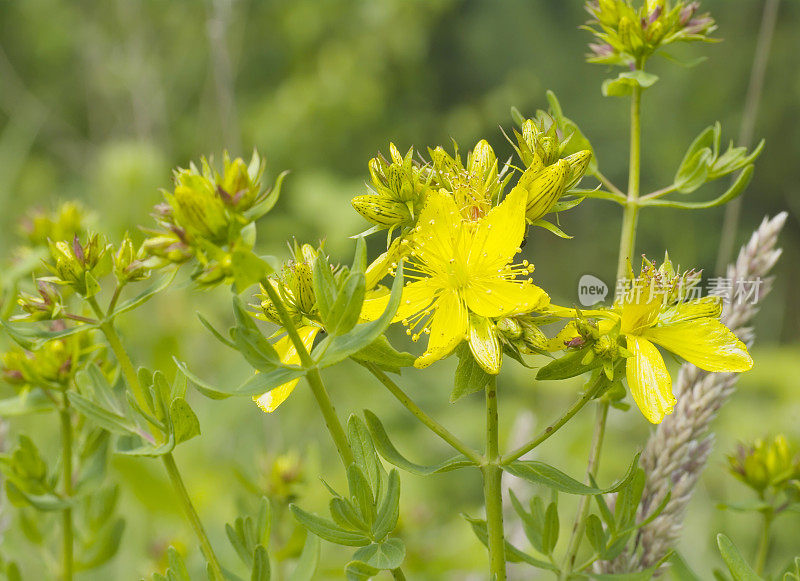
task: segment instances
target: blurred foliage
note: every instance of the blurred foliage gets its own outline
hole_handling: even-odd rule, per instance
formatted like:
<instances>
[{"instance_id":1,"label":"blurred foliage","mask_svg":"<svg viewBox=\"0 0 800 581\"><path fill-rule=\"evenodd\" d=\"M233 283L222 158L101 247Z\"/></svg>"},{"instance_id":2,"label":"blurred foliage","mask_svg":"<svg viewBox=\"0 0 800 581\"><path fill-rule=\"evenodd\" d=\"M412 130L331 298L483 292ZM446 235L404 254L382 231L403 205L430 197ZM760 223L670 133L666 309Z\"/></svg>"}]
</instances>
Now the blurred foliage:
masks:
<instances>
[{"instance_id":1,"label":"blurred foliage","mask_svg":"<svg viewBox=\"0 0 800 581\"><path fill-rule=\"evenodd\" d=\"M8 257L21 217L30 206L52 207L56 199L79 199L98 219L97 226L117 241L126 230L141 238L138 225L154 226L148 213L170 182L169 168L227 149L245 156L255 147L267 157L271 183L282 169L292 170L277 208L261 222L260 247L287 256L286 239L325 240L333 257L348 260L354 246L347 237L367 227L348 202L353 195L366 193L367 161L393 140L401 151L455 139L467 147L485 136L503 160L513 153L497 126L511 127L510 106L529 115L545 105L545 89L554 89L567 113L593 141L603 172L617 184L625 180L627 109L621 101L601 98L599 85L609 72L583 62L589 35L576 28L587 19L581 2L442 0L216 0L194 1L114 0L104 3L55 0L0 1L0 252ZM755 369L742 377L738 394L720 416L717 449L690 510L683 547L685 559L705 577L719 560L712 531L729 530L740 548L754 545L755 519L714 508L718 503L734 503L747 491L724 473L724 455L740 440L759 438L776 425L798 440L798 348L800 264L800 197L796 191L800 128L787 120L800 118L800 69L795 65L799 3L783 2L776 32L755 134L768 142L744 199L739 241L743 241L764 215L790 210L775 290L759 315ZM308 391L300 388L290 402L270 417L239 399L213 403L197 398L196 407L205 438L188 442L178 455L215 546L226 547L224 523L246 509L252 512L270 479L271 458L291 448L315 450L302 456L309 464L333 464L324 436ZM709 61L687 69L655 61L651 69L662 78L643 100L643 190L649 192L669 183L689 142L705 127L718 120L732 138L740 120L763 2L707 0L702 4L717 20L721 45L674 49L685 61L707 53ZM407 559L411 579L460 579L483 566L484 554L462 520L448 516L481 505L477 476L458 473L427 480L405 475L400 528L414 529ZM201 376L239 380L248 373L236 356L220 349L195 318L194 312L217 313L215 322L229 322L227 290L190 294L179 288L147 305L147 324L132 318L119 321L126 338L148 366L172 369L171 355L195 363ZM89 579L129 578L167 567L166 546L195 547L163 474L149 462L117 456L112 464L118 478L138 483L121 491L120 512L129 520L120 556ZM580 234L571 242L541 233L524 250L536 266L535 280L561 302L574 302L579 275L589 271L608 280L613 276L620 214L615 205L588 202L565 218L565 230ZM638 251L658 256L667 247L676 263L713 269L723 210L697 213L668 210L642 215ZM514 366L502 384L501 412L518 419L503 439L532 432L566 406L579 384L531 384L529 371ZM428 450L430 440L382 390L363 391L372 381L350 363L326 374L339 409L377 409L404 449ZM410 370L401 379L418 401L471 441L481 437L483 411L478 397L447 404L454 360L432 370L423 385ZM603 475L618 475L649 429L638 415L613 411ZM588 422L576 422L553 440L543 453L570 473L580 472L590 435ZM800 526L788 518L772 554L788 561ZM323 508L323 488L313 479L298 492L310 508ZM15 527L3 538L7 554L27 555L30 547ZM42 433L42 442L55 426L33 416L11 426ZM20 556L26 575L41 579L43 562ZM323 546L323 562L344 562L331 546ZM187 566L198 567L197 552L191 549ZM230 547L222 560L236 559Z\"/></svg>"}]
</instances>

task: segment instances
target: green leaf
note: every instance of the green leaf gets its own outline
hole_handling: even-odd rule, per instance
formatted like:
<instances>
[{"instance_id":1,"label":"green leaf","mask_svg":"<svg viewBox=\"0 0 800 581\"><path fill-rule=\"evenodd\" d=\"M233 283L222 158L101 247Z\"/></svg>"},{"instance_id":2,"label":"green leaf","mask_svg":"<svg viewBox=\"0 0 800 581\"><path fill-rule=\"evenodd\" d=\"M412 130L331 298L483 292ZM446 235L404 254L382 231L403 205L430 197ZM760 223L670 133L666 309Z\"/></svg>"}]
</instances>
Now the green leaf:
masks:
<instances>
[{"instance_id":1,"label":"green leaf","mask_svg":"<svg viewBox=\"0 0 800 581\"><path fill-rule=\"evenodd\" d=\"M369 480L370 487L377 501L381 496L386 473L379 459L367 427L363 420L352 413L348 420L348 437L356 465L360 467Z\"/></svg>"},{"instance_id":2,"label":"green leaf","mask_svg":"<svg viewBox=\"0 0 800 581\"><path fill-rule=\"evenodd\" d=\"M406 551L404 543L399 539L390 539L381 543L372 543L357 550L354 554L354 559L361 561L377 569L384 570L390 570L400 567L405 557Z\"/></svg>"},{"instance_id":3,"label":"green leaf","mask_svg":"<svg viewBox=\"0 0 800 581\"><path fill-rule=\"evenodd\" d=\"M458 361L454 381L454 387L450 396L450 402L454 403L465 396L482 390L486 387L492 376L485 372L474 358L468 345L464 341L456 350Z\"/></svg>"},{"instance_id":4,"label":"green leaf","mask_svg":"<svg viewBox=\"0 0 800 581\"><path fill-rule=\"evenodd\" d=\"M271 577L271 571L269 557L266 548L259 544L254 551L252 572L251 575L251 581L270 581Z\"/></svg>"},{"instance_id":5,"label":"green leaf","mask_svg":"<svg viewBox=\"0 0 800 581\"><path fill-rule=\"evenodd\" d=\"M257 373L235 388L225 388L213 386L196 376L187 368L186 364L173 357L177 366L195 386L198 391L211 399L222 399L233 396L254 396L262 394L289 381L303 376L306 372L303 368L296 366L288 366L277 368L272 371L264 373Z\"/></svg>"},{"instance_id":6,"label":"green leaf","mask_svg":"<svg viewBox=\"0 0 800 581\"><path fill-rule=\"evenodd\" d=\"M352 464L347 467L347 473L348 483L351 499L355 502L360 514L365 522L367 531L371 530L377 515L377 510L370 486L364 473L359 466Z\"/></svg>"},{"instance_id":7,"label":"green leaf","mask_svg":"<svg viewBox=\"0 0 800 581\"><path fill-rule=\"evenodd\" d=\"M723 194L716 198L707 202L681 202L663 199L643 200L639 205L650 207L666 207L680 209L706 209L722 205L738 197L750 183L754 169L753 164L744 168L735 181Z\"/></svg>"},{"instance_id":8,"label":"green leaf","mask_svg":"<svg viewBox=\"0 0 800 581\"><path fill-rule=\"evenodd\" d=\"M48 493L36 494L25 491L20 488L10 480L6 480L5 484L9 501L16 505L20 504L20 501L26 502L38 510L47 512L52 511L60 511L72 507L72 501L69 499L65 499L53 493Z\"/></svg>"},{"instance_id":9,"label":"green leaf","mask_svg":"<svg viewBox=\"0 0 800 581\"><path fill-rule=\"evenodd\" d=\"M555 548L559 535L559 517L556 503L553 502L549 504L545 514L545 519L542 540L543 550L545 554L551 554Z\"/></svg>"},{"instance_id":10,"label":"green leaf","mask_svg":"<svg viewBox=\"0 0 800 581\"><path fill-rule=\"evenodd\" d=\"M401 368L412 366L416 357L410 353L397 351L390 343L385 335L380 335L377 339L351 356L351 358L359 362L373 364L384 370L399 373Z\"/></svg>"},{"instance_id":11,"label":"green leaf","mask_svg":"<svg viewBox=\"0 0 800 581\"><path fill-rule=\"evenodd\" d=\"M400 454L389 439L384 427L377 416L369 410L364 410L364 416L376 449L381 456L391 464L409 472L420 475L427 475L435 473L446 472L475 465L476 464L461 454L437 464L425 466L413 463Z\"/></svg>"},{"instance_id":12,"label":"green leaf","mask_svg":"<svg viewBox=\"0 0 800 581\"><path fill-rule=\"evenodd\" d=\"M273 272L272 267L264 260L256 255L251 249L238 246L231 253L231 269L233 276L235 289L237 293L241 293Z\"/></svg>"},{"instance_id":13,"label":"green leaf","mask_svg":"<svg viewBox=\"0 0 800 581\"><path fill-rule=\"evenodd\" d=\"M395 469L392 469L388 477L387 491L385 496L378 511L373 530L373 536L377 539L382 539L394 530L397 525L399 514L400 484L399 472Z\"/></svg>"},{"instance_id":14,"label":"green leaf","mask_svg":"<svg viewBox=\"0 0 800 581\"><path fill-rule=\"evenodd\" d=\"M174 547L169 547L167 552L169 567L168 576L172 581L173 576L176 580L187 581L191 580L188 571L182 558L178 552ZM172 576L169 575L171 571Z\"/></svg>"},{"instance_id":15,"label":"green leaf","mask_svg":"<svg viewBox=\"0 0 800 581\"><path fill-rule=\"evenodd\" d=\"M259 202L248 210L244 212L244 216L249 220L254 221L259 219L271 210L279 199L283 181L290 171L283 171L276 179L275 183L266 196Z\"/></svg>"},{"instance_id":16,"label":"green leaf","mask_svg":"<svg viewBox=\"0 0 800 581\"><path fill-rule=\"evenodd\" d=\"M233 308L236 325L232 331L232 338L236 348L255 369L266 372L272 371L276 367L284 366L279 356L273 347L263 335L248 312L244 304L239 297L234 295L233 300Z\"/></svg>"},{"instance_id":17,"label":"green leaf","mask_svg":"<svg viewBox=\"0 0 800 581\"><path fill-rule=\"evenodd\" d=\"M588 346L576 351L567 351L560 357L551 361L537 371L536 380L558 380L565 379L577 376L592 370L600 365L600 358L595 358L589 365L584 365L582 361L591 346Z\"/></svg>"},{"instance_id":18,"label":"green leaf","mask_svg":"<svg viewBox=\"0 0 800 581\"><path fill-rule=\"evenodd\" d=\"M585 533L592 547L597 553L602 555L606 547L607 535L603 527L601 519L596 514L591 514L587 519Z\"/></svg>"},{"instance_id":19,"label":"green leaf","mask_svg":"<svg viewBox=\"0 0 800 581\"><path fill-rule=\"evenodd\" d=\"M72 335L93 329L99 328L99 324L82 324L55 331L49 331L36 327L21 327L17 325L13 325L0 318L0 323L12 339L24 349L34 351L39 348L42 344L55 339L62 339Z\"/></svg>"},{"instance_id":20,"label":"green leaf","mask_svg":"<svg viewBox=\"0 0 800 581\"><path fill-rule=\"evenodd\" d=\"M362 517L360 511L347 499L338 496L331 499L329 503L329 510L334 521L340 526L346 529L368 533L370 528Z\"/></svg>"},{"instance_id":21,"label":"green leaf","mask_svg":"<svg viewBox=\"0 0 800 581\"><path fill-rule=\"evenodd\" d=\"M312 353L312 358L317 361L320 368L331 366L356 353L376 340L390 325L400 303L403 286L403 267L402 262L398 266L396 276L392 286L390 297L384 312L379 318L372 322L357 325L349 332L344 335L327 337L316 346Z\"/></svg>"},{"instance_id":22,"label":"green leaf","mask_svg":"<svg viewBox=\"0 0 800 581\"><path fill-rule=\"evenodd\" d=\"M755 572L741 555L738 549L732 541L725 535L721 533L717 535L717 543L722 557L735 581L763 581L761 577L755 573Z\"/></svg>"},{"instance_id":23,"label":"green leaf","mask_svg":"<svg viewBox=\"0 0 800 581\"><path fill-rule=\"evenodd\" d=\"M539 219L529 223L533 226L541 227L549 231L559 237L565 239L570 239L574 238L563 231L563 230L554 224L546 220L542 219Z\"/></svg>"},{"instance_id":24,"label":"green leaf","mask_svg":"<svg viewBox=\"0 0 800 581\"><path fill-rule=\"evenodd\" d=\"M289 577L289 581L313 581L318 566L320 549L319 538L312 534L307 534L303 549L299 558L295 569Z\"/></svg>"},{"instance_id":25,"label":"green leaf","mask_svg":"<svg viewBox=\"0 0 800 581\"><path fill-rule=\"evenodd\" d=\"M534 497L531 501L531 513L527 512L522 505L513 490L509 489L509 493L512 505L522 522L524 532L530 544L539 552L544 552L543 547L542 537L544 525L544 511L540 497Z\"/></svg>"},{"instance_id":26,"label":"green leaf","mask_svg":"<svg viewBox=\"0 0 800 581\"><path fill-rule=\"evenodd\" d=\"M544 485L552 489L571 494L584 495L590 495L605 494L618 491L627 485L633 477L638 463L639 454L637 454L625 476L618 482L605 489L585 485L546 463L538 461L522 461L518 460L502 467L508 473L533 483Z\"/></svg>"},{"instance_id":27,"label":"green leaf","mask_svg":"<svg viewBox=\"0 0 800 581\"><path fill-rule=\"evenodd\" d=\"M505 545L506 553L506 560L509 562L524 562L534 567L552 571L558 571L557 567L551 563L537 559L522 551L506 541ZM483 545L488 547L488 528L485 520L472 518L464 514L462 515L468 522L477 538Z\"/></svg>"},{"instance_id":28,"label":"green leaf","mask_svg":"<svg viewBox=\"0 0 800 581\"><path fill-rule=\"evenodd\" d=\"M309 513L301 509L292 503L290 509L296 520L308 530L323 539L336 544L348 546L367 546L371 541L367 535L359 532L349 531L328 520Z\"/></svg>"},{"instance_id":29,"label":"green leaf","mask_svg":"<svg viewBox=\"0 0 800 581\"><path fill-rule=\"evenodd\" d=\"M113 411L103 408L79 393L70 391L67 395L71 405L81 414L102 428L116 434L134 434L143 436L144 432L130 419Z\"/></svg>"},{"instance_id":30,"label":"green leaf","mask_svg":"<svg viewBox=\"0 0 800 581\"><path fill-rule=\"evenodd\" d=\"M351 331L358 321L364 300L366 280L364 273L350 272L346 277L337 290L336 298L331 306L325 328L331 336L341 336Z\"/></svg>"},{"instance_id":31,"label":"green leaf","mask_svg":"<svg viewBox=\"0 0 800 581\"><path fill-rule=\"evenodd\" d=\"M170 405L170 418L174 431L176 444L179 444L199 435L201 433L198 419L189 405L183 398L175 398Z\"/></svg>"},{"instance_id":32,"label":"green leaf","mask_svg":"<svg viewBox=\"0 0 800 581\"><path fill-rule=\"evenodd\" d=\"M175 433L169 432L167 441L162 443L156 443L134 435L123 435L118 438L116 444L116 452L121 454L133 456L158 457L170 453L175 448Z\"/></svg>"},{"instance_id":33,"label":"green leaf","mask_svg":"<svg viewBox=\"0 0 800 581\"><path fill-rule=\"evenodd\" d=\"M638 86L645 90L650 87L659 80L656 75L640 70L628 71L619 73L616 79L607 79L603 82L601 90L604 96L626 96L631 94L634 88Z\"/></svg>"},{"instance_id":34,"label":"green leaf","mask_svg":"<svg viewBox=\"0 0 800 581\"><path fill-rule=\"evenodd\" d=\"M315 262L313 272L313 286L318 309L324 325L326 328L331 324L330 317L331 310L335 301L338 288L332 270L324 253L320 252Z\"/></svg>"},{"instance_id":35,"label":"green leaf","mask_svg":"<svg viewBox=\"0 0 800 581\"><path fill-rule=\"evenodd\" d=\"M176 276L177 270L176 269L162 277L160 281L145 290L136 296L119 304L111 315L112 318L141 306L156 294L167 288Z\"/></svg>"},{"instance_id":36,"label":"green leaf","mask_svg":"<svg viewBox=\"0 0 800 581\"><path fill-rule=\"evenodd\" d=\"M379 571L381 570L361 561L353 560L348 563L345 568L345 572L347 581L364 581L381 572Z\"/></svg>"},{"instance_id":37,"label":"green leaf","mask_svg":"<svg viewBox=\"0 0 800 581\"><path fill-rule=\"evenodd\" d=\"M709 179L710 164L713 162L713 155L710 149L704 148L687 160L680 166L675 178L674 185L675 189L681 193L691 193L706 183Z\"/></svg>"},{"instance_id":38,"label":"green leaf","mask_svg":"<svg viewBox=\"0 0 800 581\"><path fill-rule=\"evenodd\" d=\"M232 341L228 339L217 330L200 312L196 312L196 314L201 323L205 328L211 332L214 337L222 343L231 348L236 350L236 345Z\"/></svg>"}]
</instances>

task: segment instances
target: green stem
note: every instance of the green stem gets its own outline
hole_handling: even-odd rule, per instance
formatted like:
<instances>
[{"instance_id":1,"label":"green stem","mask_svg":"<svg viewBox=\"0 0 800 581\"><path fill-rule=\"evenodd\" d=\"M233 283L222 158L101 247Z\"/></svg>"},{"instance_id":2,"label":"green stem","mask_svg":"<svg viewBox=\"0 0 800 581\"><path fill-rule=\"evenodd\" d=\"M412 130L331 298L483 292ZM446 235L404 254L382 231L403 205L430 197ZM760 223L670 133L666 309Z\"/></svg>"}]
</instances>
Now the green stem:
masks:
<instances>
[{"instance_id":1,"label":"green stem","mask_svg":"<svg viewBox=\"0 0 800 581\"><path fill-rule=\"evenodd\" d=\"M576 517L562 570L561 579L568 579L574 568L577 555L583 536L587 517L589 513L591 496L581 496ZM597 416L590 454L587 466L587 481L590 481L596 477L605 430L609 405L608 401L602 401L598 403Z\"/></svg>"},{"instance_id":2,"label":"green stem","mask_svg":"<svg viewBox=\"0 0 800 581\"><path fill-rule=\"evenodd\" d=\"M273 286L268 280L263 280L262 286L275 307L282 324L298 354L302 366L307 369L306 377L319 407L323 415L326 425L345 468L354 462L353 454L348 439L325 387L320 373L299 335L295 326L279 295Z\"/></svg>"},{"instance_id":3,"label":"green stem","mask_svg":"<svg viewBox=\"0 0 800 581\"><path fill-rule=\"evenodd\" d=\"M403 406L407 408L419 421L456 450L477 464L482 464L483 460L480 455L465 444L456 436L424 412L396 383L381 370L374 365L369 363L357 362L371 372Z\"/></svg>"},{"instance_id":4,"label":"green stem","mask_svg":"<svg viewBox=\"0 0 800 581\"><path fill-rule=\"evenodd\" d=\"M505 540L503 526L502 489L501 485L502 471L500 466L496 378L492 377L486 387L486 446L485 461L481 468L483 479L483 487L486 510L490 567L490 579L497 581L506 581Z\"/></svg>"},{"instance_id":5,"label":"green stem","mask_svg":"<svg viewBox=\"0 0 800 581\"><path fill-rule=\"evenodd\" d=\"M200 542L204 554L215 575L216 579L220 580L224 579L221 567L215 554L199 516L190 498L187 490L171 452L162 456L163 462L172 483L180 499L186 514Z\"/></svg>"},{"instance_id":6,"label":"green stem","mask_svg":"<svg viewBox=\"0 0 800 581\"><path fill-rule=\"evenodd\" d=\"M631 113L629 178L627 202L624 208L623 220L620 241L617 274L617 280L626 278L627 262L632 259L634 249L639 208L640 166L640 153L641 131L640 115L641 99L641 89L638 85L634 87L631 102Z\"/></svg>"},{"instance_id":7,"label":"green stem","mask_svg":"<svg viewBox=\"0 0 800 581\"><path fill-rule=\"evenodd\" d=\"M581 396L564 413L560 418L546 427L538 436L526 444L504 455L500 461L500 465L506 465L518 459L530 451L534 449L554 434L584 407L597 393L597 386L589 385Z\"/></svg>"},{"instance_id":8,"label":"green stem","mask_svg":"<svg viewBox=\"0 0 800 581\"><path fill-rule=\"evenodd\" d=\"M773 509L763 512L763 520L761 533L758 546L755 567L755 571L757 575L762 576L764 571L769 550L770 536L770 527L775 515Z\"/></svg>"},{"instance_id":9,"label":"green stem","mask_svg":"<svg viewBox=\"0 0 800 581\"><path fill-rule=\"evenodd\" d=\"M100 328L116 357L124 377L138 405L148 413L152 413L152 409L146 397L133 363L124 347L114 326L112 321L108 320L93 296L87 299L94 312L102 322ZM206 558L214 573L219 580L223 579L222 570L195 508L192 503L171 452L161 456L171 481L182 502L187 517L198 538Z\"/></svg>"},{"instance_id":10,"label":"green stem","mask_svg":"<svg viewBox=\"0 0 800 581\"><path fill-rule=\"evenodd\" d=\"M72 454L73 436L69 400L65 389L59 414L61 431L62 457L62 470L63 494L66 499L70 499L73 494L73 475ZM62 581L69 581L73 580L74 561L73 546L74 548L73 532L72 509L67 508L62 511Z\"/></svg>"},{"instance_id":11,"label":"green stem","mask_svg":"<svg viewBox=\"0 0 800 581\"><path fill-rule=\"evenodd\" d=\"M604 175L598 169L594 171L594 176L607 188L613 193L622 195L624 193Z\"/></svg>"},{"instance_id":12,"label":"green stem","mask_svg":"<svg viewBox=\"0 0 800 581\"><path fill-rule=\"evenodd\" d=\"M397 581L403 581L407 580L401 568L397 567L399 568L393 569L391 571L392 577Z\"/></svg>"},{"instance_id":13,"label":"green stem","mask_svg":"<svg viewBox=\"0 0 800 581\"><path fill-rule=\"evenodd\" d=\"M154 413L139 381L137 373L133 364L125 349L115 328L113 322L107 319L106 315L102 310L94 297L89 297L87 301L101 322L100 328L116 357L120 366L122 374L138 405L144 410L149 413Z\"/></svg>"}]
</instances>

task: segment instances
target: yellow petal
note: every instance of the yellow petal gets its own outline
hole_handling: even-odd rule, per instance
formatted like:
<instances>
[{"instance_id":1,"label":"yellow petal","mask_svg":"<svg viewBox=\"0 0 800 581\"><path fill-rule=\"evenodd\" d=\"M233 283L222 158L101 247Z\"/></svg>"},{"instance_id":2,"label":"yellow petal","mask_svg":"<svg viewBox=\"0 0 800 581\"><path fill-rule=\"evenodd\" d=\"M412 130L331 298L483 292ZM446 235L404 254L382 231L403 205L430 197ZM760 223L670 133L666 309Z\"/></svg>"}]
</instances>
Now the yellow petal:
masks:
<instances>
[{"instance_id":1,"label":"yellow petal","mask_svg":"<svg viewBox=\"0 0 800 581\"><path fill-rule=\"evenodd\" d=\"M646 331L645 336L656 343L702 369L711 372L740 372L749 370L754 365L745 345L726 327L715 318L701 318L663 326L653 327Z\"/></svg>"},{"instance_id":2,"label":"yellow petal","mask_svg":"<svg viewBox=\"0 0 800 581\"><path fill-rule=\"evenodd\" d=\"M467 288L464 294L469 309L477 315L494 318L536 311L546 306L549 302L549 296L540 288L530 283L516 282L488 278L481 280L476 280Z\"/></svg>"},{"instance_id":3,"label":"yellow petal","mask_svg":"<svg viewBox=\"0 0 800 581\"><path fill-rule=\"evenodd\" d=\"M468 322L468 314L465 306L456 292L448 292L440 297L435 305L435 310L430 328L430 335L426 352L416 360L414 364L416 368L423 368L449 354L464 338L467 332Z\"/></svg>"},{"instance_id":4,"label":"yellow petal","mask_svg":"<svg viewBox=\"0 0 800 581\"><path fill-rule=\"evenodd\" d=\"M393 322L401 321L425 309L432 303L439 289L431 283L430 279L424 279L406 284L403 290L399 307ZM380 294L376 293L364 301L360 315L361 318L370 321L375 320L381 316L385 310L390 296L388 289L383 289Z\"/></svg>"},{"instance_id":5,"label":"yellow petal","mask_svg":"<svg viewBox=\"0 0 800 581\"><path fill-rule=\"evenodd\" d=\"M451 258L456 255L455 250L462 220L457 206L452 197L444 192L433 192L428 196L424 207L420 214L417 229L413 236L413 243L418 259L423 262L435 267L439 266L441 270L446 270Z\"/></svg>"},{"instance_id":6,"label":"yellow petal","mask_svg":"<svg viewBox=\"0 0 800 581\"><path fill-rule=\"evenodd\" d=\"M489 374L498 374L500 370L502 359L502 352L494 324L486 317L471 316L469 326L469 343L472 354L481 367Z\"/></svg>"},{"instance_id":7,"label":"yellow petal","mask_svg":"<svg viewBox=\"0 0 800 581\"><path fill-rule=\"evenodd\" d=\"M718 319L722 311L722 302L721 297L715 296L708 296L700 299L684 302L667 309L658 316L658 323L664 325L668 325L676 323L709 317Z\"/></svg>"},{"instance_id":8,"label":"yellow petal","mask_svg":"<svg viewBox=\"0 0 800 581\"><path fill-rule=\"evenodd\" d=\"M525 230L525 213L526 193L522 191L512 191L503 201L478 222L469 245L467 262L472 272L481 273L487 270L494 274L497 269L508 264L518 251L523 239Z\"/></svg>"},{"instance_id":9,"label":"yellow petal","mask_svg":"<svg viewBox=\"0 0 800 581\"><path fill-rule=\"evenodd\" d=\"M299 381L299 378L283 384L259 396L254 396L253 399L264 412L271 413L289 397ZM278 354L282 362L288 364L300 364L300 359L296 349L292 343L290 338L286 335L274 343L273 346ZM315 338L320 329L314 326L301 327L297 330L303 344L307 350L311 349Z\"/></svg>"},{"instance_id":10,"label":"yellow petal","mask_svg":"<svg viewBox=\"0 0 800 581\"><path fill-rule=\"evenodd\" d=\"M671 379L661 355L653 344L646 339L639 337L627 336L627 349L632 352L632 357L628 358L626 364L627 379L628 385L634 400L642 413L652 423L657 424L661 422L665 415L672 413L676 400L672 393Z\"/></svg>"}]
</instances>

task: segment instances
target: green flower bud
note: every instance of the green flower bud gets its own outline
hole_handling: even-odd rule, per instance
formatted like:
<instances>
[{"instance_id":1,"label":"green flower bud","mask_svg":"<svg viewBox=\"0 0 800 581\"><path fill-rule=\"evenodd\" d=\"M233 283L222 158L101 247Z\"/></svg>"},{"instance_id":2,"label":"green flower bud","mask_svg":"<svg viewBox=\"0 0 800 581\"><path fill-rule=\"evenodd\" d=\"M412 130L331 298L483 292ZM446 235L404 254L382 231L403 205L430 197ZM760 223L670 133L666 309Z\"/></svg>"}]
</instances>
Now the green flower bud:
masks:
<instances>
[{"instance_id":1,"label":"green flower bud","mask_svg":"<svg viewBox=\"0 0 800 581\"><path fill-rule=\"evenodd\" d=\"M568 190L576 186L584 175L591 160L592 154L590 150L583 150L565 157L564 159L569 165L569 173L565 189Z\"/></svg>"},{"instance_id":2,"label":"green flower bud","mask_svg":"<svg viewBox=\"0 0 800 581\"><path fill-rule=\"evenodd\" d=\"M758 492L763 493L767 488L771 488L774 492L789 491L800 479L800 457L797 450L790 446L784 435L779 435L770 440L757 439L752 445L740 444L736 454L728 456L729 469L733 475Z\"/></svg>"},{"instance_id":3,"label":"green flower bud","mask_svg":"<svg viewBox=\"0 0 800 581\"><path fill-rule=\"evenodd\" d=\"M352 199L351 202L355 210L368 221L375 224L383 226L396 226L412 222L411 214L408 208L405 204L386 198L380 195L366 195L358 196Z\"/></svg>"},{"instance_id":4,"label":"green flower bud","mask_svg":"<svg viewBox=\"0 0 800 581\"><path fill-rule=\"evenodd\" d=\"M101 240L98 234L92 234L84 246L76 235L73 239L71 244L65 241L60 241L50 244L51 257L55 264L48 264L47 268L56 276L55 282L68 285L83 296L92 296L97 290L96 285L90 283L91 278L96 280L99 276L98 267L108 248Z\"/></svg>"},{"instance_id":5,"label":"green flower bud","mask_svg":"<svg viewBox=\"0 0 800 581\"><path fill-rule=\"evenodd\" d=\"M537 174L529 174L530 170L526 170L515 189L521 187L527 192L528 198L526 213L527 219L532 222L546 215L564 192L567 179L570 169L569 163L564 160L560 160L554 164L545 168Z\"/></svg>"},{"instance_id":6,"label":"green flower bud","mask_svg":"<svg viewBox=\"0 0 800 581\"><path fill-rule=\"evenodd\" d=\"M32 295L25 292L21 292L17 300L18 304L26 314L19 316L13 318L17 320L22 319L30 321L55 320L60 319L62 315L64 307L62 298L54 286L40 279L37 282L39 296Z\"/></svg>"},{"instance_id":7,"label":"green flower bud","mask_svg":"<svg viewBox=\"0 0 800 581\"><path fill-rule=\"evenodd\" d=\"M148 278L151 273L145 264L140 258L143 254L140 248L138 252L134 250L133 242L127 234L126 234L113 258L115 276L120 284L124 284L143 280Z\"/></svg>"},{"instance_id":8,"label":"green flower bud","mask_svg":"<svg viewBox=\"0 0 800 581\"><path fill-rule=\"evenodd\" d=\"M149 257L146 262L149 267L157 268L171 264L180 264L192 258L195 254L192 250L179 236L172 232L167 234L159 235L148 238L144 241L141 248L143 253Z\"/></svg>"},{"instance_id":9,"label":"green flower bud","mask_svg":"<svg viewBox=\"0 0 800 581\"><path fill-rule=\"evenodd\" d=\"M184 171L178 176L178 183L171 197L173 202L172 206L177 224L185 229L190 236L198 236L216 243L224 243L227 239L228 228L230 220L224 203L214 190L213 185L210 181L200 176Z\"/></svg>"}]
</instances>

